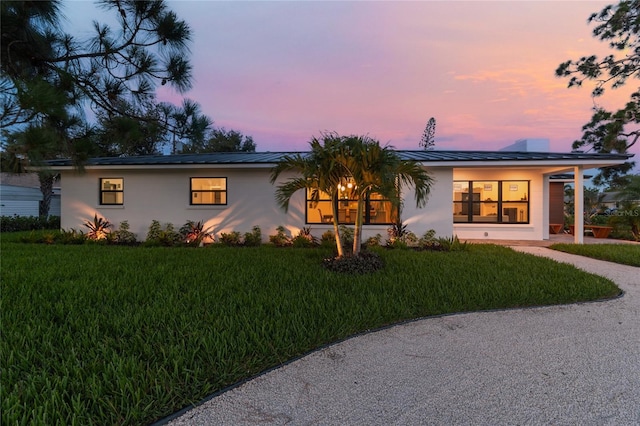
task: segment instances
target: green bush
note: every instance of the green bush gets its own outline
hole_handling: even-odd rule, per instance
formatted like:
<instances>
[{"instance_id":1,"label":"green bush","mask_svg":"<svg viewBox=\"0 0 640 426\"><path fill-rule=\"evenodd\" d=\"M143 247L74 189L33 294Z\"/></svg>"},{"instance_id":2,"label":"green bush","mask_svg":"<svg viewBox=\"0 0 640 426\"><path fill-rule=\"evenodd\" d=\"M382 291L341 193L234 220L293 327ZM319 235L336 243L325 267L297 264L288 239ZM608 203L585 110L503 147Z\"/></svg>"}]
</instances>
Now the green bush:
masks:
<instances>
[{"instance_id":1,"label":"green bush","mask_svg":"<svg viewBox=\"0 0 640 426\"><path fill-rule=\"evenodd\" d=\"M221 233L219 240L221 244L229 247L240 246L242 245L241 234L237 231L233 231L229 233Z\"/></svg>"},{"instance_id":2,"label":"green bush","mask_svg":"<svg viewBox=\"0 0 640 426\"><path fill-rule=\"evenodd\" d=\"M35 216L19 216L15 215L13 216L0 216L0 232L14 232L47 229L60 229L60 217L58 216L39 217Z\"/></svg>"},{"instance_id":3,"label":"green bush","mask_svg":"<svg viewBox=\"0 0 640 426\"><path fill-rule=\"evenodd\" d=\"M114 244L129 245L133 245L137 243L137 238L135 234L129 231L130 227L127 220L120 222L119 229L111 233L113 240Z\"/></svg>"},{"instance_id":4,"label":"green bush","mask_svg":"<svg viewBox=\"0 0 640 426\"><path fill-rule=\"evenodd\" d=\"M311 233L311 228L305 227L299 231L298 235L294 237L291 241L292 247L303 248L308 248L317 246L319 243L317 239Z\"/></svg>"},{"instance_id":5,"label":"green bush","mask_svg":"<svg viewBox=\"0 0 640 426\"><path fill-rule=\"evenodd\" d=\"M286 228L283 226L279 226L275 229L277 231L275 235L270 235L269 238L270 243L277 247L285 247L291 245L291 239L287 236L286 232Z\"/></svg>"},{"instance_id":6,"label":"green bush","mask_svg":"<svg viewBox=\"0 0 640 426\"><path fill-rule=\"evenodd\" d=\"M159 221L153 220L148 230L147 236L144 245L149 246L163 246L168 247L178 245L182 240L180 233L175 231L173 224L167 223L163 228Z\"/></svg>"},{"instance_id":7,"label":"green bush","mask_svg":"<svg viewBox=\"0 0 640 426\"><path fill-rule=\"evenodd\" d=\"M442 237L438 238L437 241L440 245L440 246L444 248L444 251L465 251L469 250L470 243L465 242L461 242L457 236L449 237L450 238Z\"/></svg>"},{"instance_id":8,"label":"green bush","mask_svg":"<svg viewBox=\"0 0 640 426\"><path fill-rule=\"evenodd\" d=\"M256 225L252 229L252 231L244 234L244 238L243 245L250 247L256 247L262 245L262 235L260 227Z\"/></svg>"},{"instance_id":9,"label":"green bush","mask_svg":"<svg viewBox=\"0 0 640 426\"><path fill-rule=\"evenodd\" d=\"M352 249L354 240L354 229L346 226L347 225L340 225L339 228L340 235L342 239L343 246L346 251L350 251Z\"/></svg>"},{"instance_id":10,"label":"green bush","mask_svg":"<svg viewBox=\"0 0 640 426\"><path fill-rule=\"evenodd\" d=\"M331 230L326 230L321 236L320 241L320 246L325 247L329 248L330 247L335 248L335 235L333 231Z\"/></svg>"},{"instance_id":11,"label":"green bush","mask_svg":"<svg viewBox=\"0 0 640 426\"><path fill-rule=\"evenodd\" d=\"M57 243L64 244L75 245L80 244L84 244L87 240L87 235L81 231L77 231L72 228L69 230L61 230L61 231L56 240Z\"/></svg>"},{"instance_id":12,"label":"green bush","mask_svg":"<svg viewBox=\"0 0 640 426\"><path fill-rule=\"evenodd\" d=\"M377 247L381 245L382 239L382 235L378 233L374 236L368 238L365 242L365 246L368 247Z\"/></svg>"}]
</instances>

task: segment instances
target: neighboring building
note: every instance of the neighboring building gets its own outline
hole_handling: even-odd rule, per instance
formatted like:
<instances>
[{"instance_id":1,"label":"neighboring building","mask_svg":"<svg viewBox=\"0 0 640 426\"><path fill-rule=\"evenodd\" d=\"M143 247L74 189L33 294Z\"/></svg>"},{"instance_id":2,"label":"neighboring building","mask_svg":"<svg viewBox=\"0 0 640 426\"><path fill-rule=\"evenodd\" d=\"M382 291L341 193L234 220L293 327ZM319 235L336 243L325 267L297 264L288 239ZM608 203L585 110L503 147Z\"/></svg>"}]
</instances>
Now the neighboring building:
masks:
<instances>
[{"instance_id":1,"label":"neighboring building","mask_svg":"<svg viewBox=\"0 0 640 426\"><path fill-rule=\"evenodd\" d=\"M125 219L139 239L144 239L152 220L173 224L177 229L189 220L202 221L216 233L236 231L247 232L257 224L266 236L274 233L277 227L282 225L294 235L303 227L311 227L313 235L320 236L325 230L332 229L329 200L321 200L318 206L311 206L303 190L295 194L286 213L278 206L274 197L278 183L272 185L269 180L271 169L288 153L242 152L108 158L96 158L88 160L83 173L76 172L69 160L51 160L48 165L61 172L62 200L61 228L80 228L83 222L97 214L109 220L116 226ZM560 153L516 151L417 151L397 150L402 159L419 161L435 180L428 203L424 208L416 209L412 189L405 189L402 220L418 237L433 228L440 237L456 235L462 239L498 239L539 240L548 239L550 219L550 177L562 173L576 173L578 187L582 187L582 171L586 169L622 164L628 159L628 155L610 154ZM366 223L363 228L365 238L379 234L386 236L394 214L388 201L373 195L367 202ZM346 224L353 223L354 202L344 197L339 204L339 221ZM281 176L281 182L292 176Z\"/></svg>"},{"instance_id":2,"label":"neighboring building","mask_svg":"<svg viewBox=\"0 0 640 426\"><path fill-rule=\"evenodd\" d=\"M39 216L39 205L42 198L38 176L33 173L26 173L16 174L4 172L0 174L0 216ZM54 194L52 198L49 214L53 216L60 216L61 211L60 196L60 187L53 187Z\"/></svg>"}]
</instances>

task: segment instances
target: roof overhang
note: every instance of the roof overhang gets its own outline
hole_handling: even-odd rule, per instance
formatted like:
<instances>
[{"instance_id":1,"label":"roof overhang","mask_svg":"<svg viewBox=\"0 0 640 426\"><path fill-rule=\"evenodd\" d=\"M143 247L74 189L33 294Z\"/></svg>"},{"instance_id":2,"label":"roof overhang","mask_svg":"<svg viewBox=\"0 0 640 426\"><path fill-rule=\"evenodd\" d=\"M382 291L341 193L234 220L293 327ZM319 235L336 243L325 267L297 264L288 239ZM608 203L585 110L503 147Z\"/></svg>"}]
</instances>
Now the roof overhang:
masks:
<instances>
[{"instance_id":1,"label":"roof overhang","mask_svg":"<svg viewBox=\"0 0 640 426\"><path fill-rule=\"evenodd\" d=\"M533 168L540 169L546 174L572 173L577 166L587 169L620 165L631 159L632 154L561 153L522 152L500 151L453 151L397 150L401 159L416 161L427 167L460 168ZM119 170L180 169L217 168L272 168L287 156L305 155L305 152L237 152L233 153L216 153L142 156L91 158L82 167L93 170ZM70 159L59 159L46 162L51 169L62 171L76 169Z\"/></svg>"}]
</instances>

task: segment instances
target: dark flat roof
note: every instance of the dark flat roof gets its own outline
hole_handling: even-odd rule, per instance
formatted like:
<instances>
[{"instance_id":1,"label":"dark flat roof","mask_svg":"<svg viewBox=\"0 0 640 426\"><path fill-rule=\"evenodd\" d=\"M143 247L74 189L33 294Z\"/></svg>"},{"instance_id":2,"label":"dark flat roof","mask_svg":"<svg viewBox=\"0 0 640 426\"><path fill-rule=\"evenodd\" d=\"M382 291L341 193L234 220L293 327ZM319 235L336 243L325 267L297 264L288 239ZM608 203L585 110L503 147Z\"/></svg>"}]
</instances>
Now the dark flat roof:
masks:
<instances>
[{"instance_id":1,"label":"dark flat roof","mask_svg":"<svg viewBox=\"0 0 640 426\"><path fill-rule=\"evenodd\" d=\"M578 160L599 161L625 161L634 154L563 153L522 152L514 151L478 151L398 150L396 151L403 160L410 160L433 163L444 162L462 162L537 161L574 161ZM307 152L221 152L217 153L135 156L121 157L102 157L89 159L84 165L89 166L140 165L177 165L240 164L274 164L282 160L284 156L299 154L303 155ZM48 160L48 165L52 167L73 166L71 159L60 159L58 160Z\"/></svg>"}]
</instances>

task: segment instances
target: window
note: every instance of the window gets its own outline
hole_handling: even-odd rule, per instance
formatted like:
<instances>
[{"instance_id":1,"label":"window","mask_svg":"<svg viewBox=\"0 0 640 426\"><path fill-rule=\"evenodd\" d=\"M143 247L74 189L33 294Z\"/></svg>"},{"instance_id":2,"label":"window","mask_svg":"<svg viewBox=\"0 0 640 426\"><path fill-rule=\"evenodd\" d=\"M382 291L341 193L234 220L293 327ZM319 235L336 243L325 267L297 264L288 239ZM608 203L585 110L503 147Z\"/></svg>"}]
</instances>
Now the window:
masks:
<instances>
[{"instance_id":1,"label":"window","mask_svg":"<svg viewBox=\"0 0 640 426\"><path fill-rule=\"evenodd\" d=\"M455 223L529 223L529 181L454 181L453 198L453 217Z\"/></svg>"},{"instance_id":2,"label":"window","mask_svg":"<svg viewBox=\"0 0 640 426\"><path fill-rule=\"evenodd\" d=\"M365 224L391 224L394 217L397 212L397 208L393 208L391 202L387 199L375 193L371 193L365 200L363 220ZM312 191L307 189L306 202L306 211L307 223L333 223L333 215L330 197L325 193L321 192L317 205L314 205L311 198ZM350 195L351 189L353 184L346 179L345 185L341 187L339 191L338 212L338 222L341 224L354 224L357 212L357 200Z\"/></svg>"},{"instance_id":3,"label":"window","mask_svg":"<svg viewBox=\"0 0 640 426\"><path fill-rule=\"evenodd\" d=\"M100 178L100 205L123 205L124 189L123 178Z\"/></svg>"},{"instance_id":4,"label":"window","mask_svg":"<svg viewBox=\"0 0 640 426\"><path fill-rule=\"evenodd\" d=\"M190 189L190 205L227 205L227 191L226 178L216 177L218 178L191 178Z\"/></svg>"}]
</instances>

